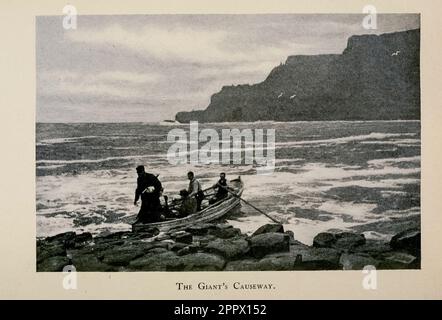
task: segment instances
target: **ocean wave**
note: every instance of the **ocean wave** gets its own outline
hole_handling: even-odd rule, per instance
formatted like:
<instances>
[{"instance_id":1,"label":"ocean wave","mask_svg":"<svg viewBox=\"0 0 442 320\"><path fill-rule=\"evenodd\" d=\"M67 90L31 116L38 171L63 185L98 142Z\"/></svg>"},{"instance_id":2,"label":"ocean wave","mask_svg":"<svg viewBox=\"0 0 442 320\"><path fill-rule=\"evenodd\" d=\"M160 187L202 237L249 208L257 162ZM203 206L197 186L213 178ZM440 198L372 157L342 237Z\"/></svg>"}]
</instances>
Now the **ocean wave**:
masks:
<instances>
[{"instance_id":1,"label":"ocean wave","mask_svg":"<svg viewBox=\"0 0 442 320\"><path fill-rule=\"evenodd\" d=\"M375 159L367 161L367 164L374 166L384 166L392 163L407 162L420 162L421 160L421 156L413 156L411 157L389 158L381 159Z\"/></svg>"},{"instance_id":2,"label":"ocean wave","mask_svg":"<svg viewBox=\"0 0 442 320\"><path fill-rule=\"evenodd\" d=\"M134 156L122 156L110 157L98 159L85 159L63 160L39 160L35 162L38 164L55 164L64 165L68 164L87 163L98 163L116 160L129 160L134 159L153 158L158 156L152 155L136 155Z\"/></svg>"},{"instance_id":3,"label":"ocean wave","mask_svg":"<svg viewBox=\"0 0 442 320\"><path fill-rule=\"evenodd\" d=\"M113 140L121 138L134 137L140 137L144 138L147 137L162 137L165 135L161 134L138 134L134 135L128 134L120 134L118 135L93 135L73 137L60 138L44 139L36 143L37 146L56 144L69 143L71 143L83 140L92 139L108 139Z\"/></svg>"},{"instance_id":4,"label":"ocean wave","mask_svg":"<svg viewBox=\"0 0 442 320\"><path fill-rule=\"evenodd\" d=\"M380 140L393 137L408 136L415 136L416 133L372 133L365 135L350 136L337 138L326 139L310 140L295 141L283 142L276 143L276 146L290 146L310 144L341 144L350 142L355 141L360 141L372 139Z\"/></svg>"}]
</instances>

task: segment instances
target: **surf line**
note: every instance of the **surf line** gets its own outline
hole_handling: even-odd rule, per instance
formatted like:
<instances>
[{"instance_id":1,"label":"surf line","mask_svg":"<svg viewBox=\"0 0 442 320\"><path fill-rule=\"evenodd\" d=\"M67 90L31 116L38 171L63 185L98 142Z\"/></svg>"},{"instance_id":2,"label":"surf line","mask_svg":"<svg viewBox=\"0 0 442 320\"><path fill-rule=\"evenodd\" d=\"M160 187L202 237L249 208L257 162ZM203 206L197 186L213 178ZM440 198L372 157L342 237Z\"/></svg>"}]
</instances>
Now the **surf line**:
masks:
<instances>
[{"instance_id":1,"label":"surf line","mask_svg":"<svg viewBox=\"0 0 442 320\"><path fill-rule=\"evenodd\" d=\"M226 129L221 129L221 139L219 132L212 128L205 128L199 131L199 126L197 121L191 121L189 124L189 133L180 128L175 128L169 131L167 137L167 142L172 143L167 152L167 158L170 164L175 165L184 164L188 163L193 165L204 164L226 164L224 165L236 164L257 165L257 173L265 174L272 173L275 167L275 129L253 129L247 128L240 130L236 128Z\"/></svg>"}]
</instances>

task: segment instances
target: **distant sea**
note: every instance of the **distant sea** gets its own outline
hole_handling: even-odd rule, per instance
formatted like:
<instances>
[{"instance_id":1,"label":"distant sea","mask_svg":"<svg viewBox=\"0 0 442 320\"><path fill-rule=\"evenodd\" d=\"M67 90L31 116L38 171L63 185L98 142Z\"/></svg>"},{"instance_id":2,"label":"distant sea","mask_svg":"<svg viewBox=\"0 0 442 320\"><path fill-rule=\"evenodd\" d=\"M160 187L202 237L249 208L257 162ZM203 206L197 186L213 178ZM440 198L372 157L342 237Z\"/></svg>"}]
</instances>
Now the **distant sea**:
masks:
<instances>
[{"instance_id":1,"label":"distant sea","mask_svg":"<svg viewBox=\"0 0 442 320\"><path fill-rule=\"evenodd\" d=\"M270 122L199 124L200 129L213 128L219 132L223 129L276 129L276 167L272 175L257 175L256 165L189 165L170 165L165 154L171 144L167 142L167 134L173 127L189 131L189 126L170 123L105 123L37 124L36 159L36 194L37 238L72 230L78 232L88 231L97 234L128 230L139 208L132 205L136 185L136 165L144 164L149 172L159 175L166 194L175 198L180 189L187 187L186 172L192 169L206 188L216 182L219 172L224 171L230 179L241 176L245 183L244 198L271 215L285 221L284 229L293 231L296 239L309 245L318 232L339 230L364 232L367 238L388 239L397 231L420 224L420 180L421 150L420 121L330 121L326 122ZM248 233L270 220L243 203L239 211L228 217L228 222Z\"/></svg>"}]
</instances>

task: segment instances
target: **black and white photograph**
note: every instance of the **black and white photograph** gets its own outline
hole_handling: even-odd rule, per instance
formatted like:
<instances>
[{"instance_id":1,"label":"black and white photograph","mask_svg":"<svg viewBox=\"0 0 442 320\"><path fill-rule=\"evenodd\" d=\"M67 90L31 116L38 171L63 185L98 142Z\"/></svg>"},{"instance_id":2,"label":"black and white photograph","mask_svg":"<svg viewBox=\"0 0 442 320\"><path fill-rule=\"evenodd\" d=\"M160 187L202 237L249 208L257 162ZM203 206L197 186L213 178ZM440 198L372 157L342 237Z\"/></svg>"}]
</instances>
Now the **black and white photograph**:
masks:
<instances>
[{"instance_id":1,"label":"black and white photograph","mask_svg":"<svg viewBox=\"0 0 442 320\"><path fill-rule=\"evenodd\" d=\"M80 272L277 271L379 270L421 269L421 15L417 13L361 14L158 14L84 15L69 11L64 15L40 15L35 17L36 108L35 131L35 158L36 272L57 272L73 270Z\"/></svg>"}]
</instances>

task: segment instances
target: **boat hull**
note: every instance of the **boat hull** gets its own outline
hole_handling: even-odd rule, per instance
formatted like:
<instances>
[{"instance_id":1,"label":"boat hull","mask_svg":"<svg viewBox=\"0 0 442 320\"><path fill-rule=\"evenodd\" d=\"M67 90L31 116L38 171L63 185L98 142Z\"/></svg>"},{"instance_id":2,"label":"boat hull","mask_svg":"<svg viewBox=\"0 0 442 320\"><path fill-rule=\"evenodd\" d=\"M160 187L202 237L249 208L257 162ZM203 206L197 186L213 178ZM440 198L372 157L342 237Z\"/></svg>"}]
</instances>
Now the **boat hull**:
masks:
<instances>
[{"instance_id":1,"label":"boat hull","mask_svg":"<svg viewBox=\"0 0 442 320\"><path fill-rule=\"evenodd\" d=\"M158 222L146 224L140 223L136 223L132 224L132 232L141 232L150 230L153 228L157 228L162 232L174 229L181 229L192 225L211 222L220 219L240 204L240 198L244 189L244 185L241 179L239 178L230 181L230 187L234 189L233 194L229 194L225 199L207 207L201 211L183 218L175 219L174 220Z\"/></svg>"}]
</instances>

